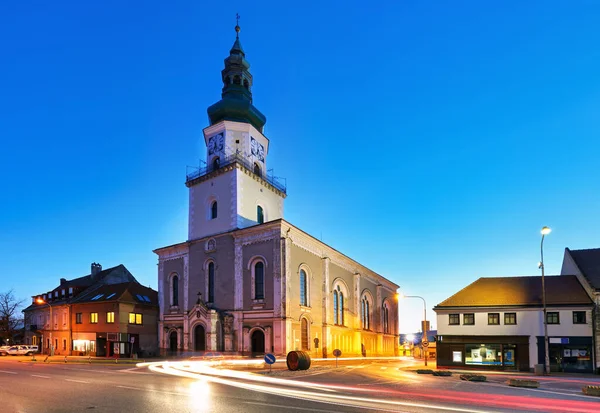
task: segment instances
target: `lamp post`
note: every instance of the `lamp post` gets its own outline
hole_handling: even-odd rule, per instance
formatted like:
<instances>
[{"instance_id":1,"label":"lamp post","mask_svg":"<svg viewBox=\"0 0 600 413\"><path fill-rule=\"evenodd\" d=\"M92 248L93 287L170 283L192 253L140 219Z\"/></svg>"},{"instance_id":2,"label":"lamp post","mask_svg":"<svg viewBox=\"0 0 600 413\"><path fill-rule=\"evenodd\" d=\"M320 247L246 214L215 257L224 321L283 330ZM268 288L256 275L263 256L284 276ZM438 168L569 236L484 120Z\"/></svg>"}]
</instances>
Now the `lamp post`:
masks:
<instances>
[{"instance_id":1,"label":"lamp post","mask_svg":"<svg viewBox=\"0 0 600 413\"><path fill-rule=\"evenodd\" d=\"M549 376L550 372L549 349L547 321L546 295L545 286L545 277L543 253L543 247L544 237L552 231L548 226L544 226L541 230L541 234L542 234L540 250L541 254L541 260L539 266L542 272L542 297L543 307L544 329L544 337L545 359L545 374Z\"/></svg>"},{"instance_id":2,"label":"lamp post","mask_svg":"<svg viewBox=\"0 0 600 413\"><path fill-rule=\"evenodd\" d=\"M38 298L37 300L36 298L36 303L41 304L46 304L49 306L49 310L50 322L49 321L50 329L49 338L50 342L49 349L49 355L53 355L52 333L52 327L53 329L52 322L53 324L52 311L52 305L48 302L40 298Z\"/></svg>"},{"instance_id":3,"label":"lamp post","mask_svg":"<svg viewBox=\"0 0 600 413\"><path fill-rule=\"evenodd\" d=\"M399 295L399 297L406 298L418 298L422 300L424 305L424 314L423 327L422 325L423 331L423 335L422 344L424 340L424 342L428 343L427 334L428 330L427 327L426 306L426 302L424 298L420 296L411 296ZM426 346L422 346L423 350L424 361L424 365L427 366L427 355Z\"/></svg>"}]
</instances>

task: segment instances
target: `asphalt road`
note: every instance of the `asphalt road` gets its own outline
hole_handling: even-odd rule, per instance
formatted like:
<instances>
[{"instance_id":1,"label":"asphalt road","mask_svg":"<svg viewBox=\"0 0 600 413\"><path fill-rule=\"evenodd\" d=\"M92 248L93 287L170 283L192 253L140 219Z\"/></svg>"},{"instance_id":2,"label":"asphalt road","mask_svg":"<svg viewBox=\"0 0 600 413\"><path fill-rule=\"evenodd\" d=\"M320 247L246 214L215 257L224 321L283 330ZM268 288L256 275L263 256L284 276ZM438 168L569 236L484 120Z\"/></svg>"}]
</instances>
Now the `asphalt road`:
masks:
<instances>
[{"instance_id":1,"label":"asphalt road","mask_svg":"<svg viewBox=\"0 0 600 413\"><path fill-rule=\"evenodd\" d=\"M544 412L600 412L600 399L581 395L582 384L600 384L598 378L547 378L539 391L507 387L504 382L508 377L500 375L489 376L489 383L475 383L460 381L458 377L440 378L398 369L399 362L342 362L336 369L333 364L317 365L305 372L287 372L279 364L271 374L262 369L255 370L257 379L236 378L235 374L248 368L240 368L212 373L198 373L197 363L174 363L138 368L132 365L62 364L33 363L25 360L19 362L14 358L0 358L0 413L79 412L231 412L357 412L380 411L407 412L510 412L521 411Z\"/></svg>"}]
</instances>

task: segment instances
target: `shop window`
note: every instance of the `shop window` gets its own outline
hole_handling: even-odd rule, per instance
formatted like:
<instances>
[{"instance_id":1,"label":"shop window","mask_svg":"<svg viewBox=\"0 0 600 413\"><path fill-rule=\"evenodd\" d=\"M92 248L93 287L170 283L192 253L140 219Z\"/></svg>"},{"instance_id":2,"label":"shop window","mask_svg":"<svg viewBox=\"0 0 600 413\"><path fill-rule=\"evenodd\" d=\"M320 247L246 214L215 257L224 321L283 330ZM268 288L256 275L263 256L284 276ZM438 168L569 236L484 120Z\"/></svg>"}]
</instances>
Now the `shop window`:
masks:
<instances>
[{"instance_id":1,"label":"shop window","mask_svg":"<svg viewBox=\"0 0 600 413\"><path fill-rule=\"evenodd\" d=\"M498 325L500 324L499 319L499 313L488 313L488 325Z\"/></svg>"},{"instance_id":2,"label":"shop window","mask_svg":"<svg viewBox=\"0 0 600 413\"><path fill-rule=\"evenodd\" d=\"M559 315L559 313L557 312L547 312L546 317L546 323L549 324L560 324Z\"/></svg>"},{"instance_id":3,"label":"shop window","mask_svg":"<svg viewBox=\"0 0 600 413\"><path fill-rule=\"evenodd\" d=\"M465 364L470 365L502 365L502 353L500 344L466 344L465 349Z\"/></svg>"},{"instance_id":4,"label":"shop window","mask_svg":"<svg viewBox=\"0 0 600 413\"><path fill-rule=\"evenodd\" d=\"M573 311L573 324L586 324L586 312L584 311Z\"/></svg>"},{"instance_id":5,"label":"shop window","mask_svg":"<svg viewBox=\"0 0 600 413\"><path fill-rule=\"evenodd\" d=\"M460 323L460 315L458 314L449 314L449 325L459 325Z\"/></svg>"},{"instance_id":6,"label":"shop window","mask_svg":"<svg viewBox=\"0 0 600 413\"><path fill-rule=\"evenodd\" d=\"M516 313L504 313L504 324L507 325L515 325L517 324Z\"/></svg>"},{"instance_id":7,"label":"shop window","mask_svg":"<svg viewBox=\"0 0 600 413\"><path fill-rule=\"evenodd\" d=\"M474 313L467 313L463 315L463 325L474 325L475 323L474 317Z\"/></svg>"}]
</instances>

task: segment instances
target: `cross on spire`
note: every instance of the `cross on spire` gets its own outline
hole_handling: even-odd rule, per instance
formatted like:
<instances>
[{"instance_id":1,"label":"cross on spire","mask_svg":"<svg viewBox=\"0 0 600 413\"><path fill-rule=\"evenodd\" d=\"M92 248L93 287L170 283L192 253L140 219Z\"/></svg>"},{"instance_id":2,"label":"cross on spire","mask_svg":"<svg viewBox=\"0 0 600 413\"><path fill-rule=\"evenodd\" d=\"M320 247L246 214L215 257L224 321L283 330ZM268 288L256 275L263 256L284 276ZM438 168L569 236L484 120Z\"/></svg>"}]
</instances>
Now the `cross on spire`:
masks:
<instances>
[{"instance_id":1,"label":"cross on spire","mask_svg":"<svg viewBox=\"0 0 600 413\"><path fill-rule=\"evenodd\" d=\"M238 13L236 13L236 24L235 28L236 34L236 39L240 38L239 37L239 34L240 30L239 21L240 17Z\"/></svg>"}]
</instances>

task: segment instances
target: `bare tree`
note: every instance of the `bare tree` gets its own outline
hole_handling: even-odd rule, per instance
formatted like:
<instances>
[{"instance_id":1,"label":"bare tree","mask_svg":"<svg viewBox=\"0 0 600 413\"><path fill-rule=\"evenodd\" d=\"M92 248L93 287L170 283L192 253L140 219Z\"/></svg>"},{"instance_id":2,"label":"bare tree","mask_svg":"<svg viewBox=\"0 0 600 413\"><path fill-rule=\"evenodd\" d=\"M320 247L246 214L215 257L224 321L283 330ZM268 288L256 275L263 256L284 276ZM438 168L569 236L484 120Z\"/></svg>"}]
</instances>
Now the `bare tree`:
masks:
<instances>
[{"instance_id":1,"label":"bare tree","mask_svg":"<svg viewBox=\"0 0 600 413\"><path fill-rule=\"evenodd\" d=\"M18 300L15 296L12 289L4 293L0 292L0 338L5 341L8 339L13 339L16 333L23 323L23 319L19 310L24 304L25 300Z\"/></svg>"}]
</instances>

